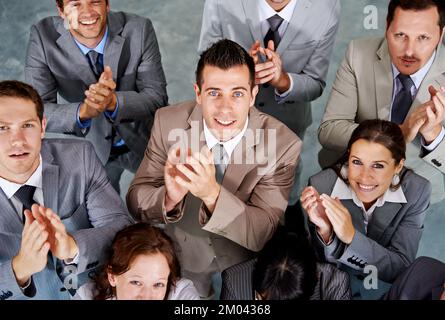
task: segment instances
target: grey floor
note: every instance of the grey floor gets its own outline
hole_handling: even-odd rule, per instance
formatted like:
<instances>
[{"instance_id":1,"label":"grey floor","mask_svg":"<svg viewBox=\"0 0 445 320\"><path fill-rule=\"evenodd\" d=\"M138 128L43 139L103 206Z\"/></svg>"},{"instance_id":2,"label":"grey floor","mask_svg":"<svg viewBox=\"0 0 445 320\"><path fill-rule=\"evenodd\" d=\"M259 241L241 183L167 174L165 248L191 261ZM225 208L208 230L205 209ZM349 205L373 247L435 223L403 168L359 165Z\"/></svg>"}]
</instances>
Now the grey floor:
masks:
<instances>
[{"instance_id":1,"label":"grey floor","mask_svg":"<svg viewBox=\"0 0 445 320\"><path fill-rule=\"evenodd\" d=\"M201 19L204 0L110 0L112 10L132 12L151 19L156 30L163 60L164 69L167 77L169 100L171 104L193 98L194 69L197 61L196 49L198 44ZM308 177L320 170L317 160L317 154L320 148L316 133L337 67L344 54L347 43L352 39L365 36L380 36L384 35L387 0L368 1L362 0L342 0L342 14L340 27L337 37L328 77L328 84L322 97L313 103L313 124L306 134L302 156L304 167L302 181L307 181ZM0 42L0 79L18 79L23 80L23 68L30 25L47 16L56 14L55 0L0 0L0 29L3 35ZM418 255L432 256L445 262L445 201L430 207L425 223L425 227L419 250ZM122 182L122 190L126 190L131 180L132 176L126 173ZM378 13L374 20L371 15L374 12Z\"/></svg>"}]
</instances>

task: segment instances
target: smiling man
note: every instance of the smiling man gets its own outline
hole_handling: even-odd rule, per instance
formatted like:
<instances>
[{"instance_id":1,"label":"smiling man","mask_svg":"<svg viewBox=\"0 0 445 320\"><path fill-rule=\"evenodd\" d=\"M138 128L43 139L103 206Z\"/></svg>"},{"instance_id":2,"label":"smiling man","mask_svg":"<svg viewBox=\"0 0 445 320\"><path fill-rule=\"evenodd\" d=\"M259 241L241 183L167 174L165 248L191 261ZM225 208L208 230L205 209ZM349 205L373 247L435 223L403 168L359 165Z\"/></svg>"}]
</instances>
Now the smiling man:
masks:
<instances>
[{"instance_id":1,"label":"smiling man","mask_svg":"<svg viewBox=\"0 0 445 320\"><path fill-rule=\"evenodd\" d=\"M1 296L11 299L69 299L75 292L78 286L87 279L87 273L100 264L116 232L132 221L125 209L119 196L112 187L90 143L84 141L61 139L44 139L46 120L43 115L43 103L37 92L29 85L16 81L2 81L0 85L0 205L1 209L0 218L0 292L7 293Z\"/></svg>"},{"instance_id":2,"label":"smiling man","mask_svg":"<svg viewBox=\"0 0 445 320\"><path fill-rule=\"evenodd\" d=\"M400 125L407 143L407 166L429 179L434 184L432 202L440 201L445 196L443 175L438 173L445 173L445 130L443 126L445 118L445 51L442 44L445 22L445 10L443 0L391 0L388 7L386 34L384 38L370 38L353 40L349 45L344 59L340 65L319 131L319 141L325 149L319 154L321 166L325 167L335 161L345 150L352 131L364 120L377 118L391 121Z\"/></svg>"},{"instance_id":3,"label":"smiling man","mask_svg":"<svg viewBox=\"0 0 445 320\"><path fill-rule=\"evenodd\" d=\"M159 108L167 105L166 83L155 32L149 19L122 12L111 12L108 0L56 0L59 17L49 17L42 20L32 27L30 37L25 68L25 80L35 87L45 103L45 115L48 120L47 128L48 132L83 137L92 142L101 161L104 165L114 187L119 191L119 180L124 169L135 172L140 163L146 146L155 111Z\"/></svg>"},{"instance_id":4,"label":"smiling man","mask_svg":"<svg viewBox=\"0 0 445 320\"><path fill-rule=\"evenodd\" d=\"M242 47L229 40L221 40L202 53L197 67L195 88L196 100L161 109L156 114L151 137L146 153L127 194L127 205L135 218L154 223L165 223L167 231L180 246L180 258L184 276L192 280L202 298L211 296L211 276L234 264L241 262L255 255L272 235L283 216L287 203L302 143L293 132L280 122L253 107L258 88L254 82L254 61Z\"/></svg>"},{"instance_id":5,"label":"smiling man","mask_svg":"<svg viewBox=\"0 0 445 320\"><path fill-rule=\"evenodd\" d=\"M311 101L315 100L321 96L325 87L329 64L339 23L340 13L340 0L205 0L198 52L202 52L217 40L226 38L236 42L250 52L255 62L255 82L260 87L255 106L262 112L269 114L281 121L303 140L307 129L312 123ZM292 221L300 212L300 205L296 203L299 198L300 188L299 178L302 170L301 162L296 171L295 183L291 192L287 214Z\"/></svg>"}]
</instances>

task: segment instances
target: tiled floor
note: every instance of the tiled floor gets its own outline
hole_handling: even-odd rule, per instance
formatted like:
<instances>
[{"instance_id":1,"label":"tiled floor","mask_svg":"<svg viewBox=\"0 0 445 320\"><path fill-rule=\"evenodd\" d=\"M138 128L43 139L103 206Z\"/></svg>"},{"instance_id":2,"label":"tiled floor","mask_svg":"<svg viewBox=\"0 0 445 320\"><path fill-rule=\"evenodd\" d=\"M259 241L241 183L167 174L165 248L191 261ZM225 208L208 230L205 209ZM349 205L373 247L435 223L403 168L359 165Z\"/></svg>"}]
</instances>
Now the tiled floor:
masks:
<instances>
[{"instance_id":1,"label":"tiled floor","mask_svg":"<svg viewBox=\"0 0 445 320\"><path fill-rule=\"evenodd\" d=\"M180 101L193 98L194 69L197 59L196 50L198 43L201 17L204 0L127 0L123 1L115 0L110 0L112 10L133 12L151 19L156 30L163 60L163 65L167 76L169 99L171 104ZM362 0L342 0L342 18L328 78L328 85L322 97L313 103L313 113L314 123L306 134L302 158L304 164L303 177L302 181L307 181L308 177L319 170L316 159L319 148L316 133L338 64L342 58L347 44L351 39L363 36L381 36L384 32L387 0L366 1ZM55 1L51 0L0 0L0 29L2 33L0 44L0 79L23 79L23 65L30 26L45 16L56 14ZM418 255L428 255L445 261L445 201L430 207L429 213L425 223L425 228ZM132 175L126 174L123 180L122 189L126 191ZM377 13L374 20L372 13ZM377 29L369 28L376 25Z\"/></svg>"}]
</instances>

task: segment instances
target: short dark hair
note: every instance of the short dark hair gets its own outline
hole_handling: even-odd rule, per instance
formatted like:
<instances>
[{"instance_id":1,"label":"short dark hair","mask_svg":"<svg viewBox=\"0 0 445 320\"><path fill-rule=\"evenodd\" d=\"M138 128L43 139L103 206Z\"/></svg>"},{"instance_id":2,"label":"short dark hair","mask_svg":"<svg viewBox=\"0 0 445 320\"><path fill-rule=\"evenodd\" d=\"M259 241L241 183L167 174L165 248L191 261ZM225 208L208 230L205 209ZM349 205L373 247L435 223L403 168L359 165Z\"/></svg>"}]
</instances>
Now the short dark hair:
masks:
<instances>
[{"instance_id":1,"label":"short dark hair","mask_svg":"<svg viewBox=\"0 0 445 320\"><path fill-rule=\"evenodd\" d=\"M419 11L426 10L432 7L436 7L438 11L439 15L439 19L438 23L441 33L445 25L445 5L443 0L391 0L388 6L387 21L387 29L393 20L396 8L399 7L404 10L410 10Z\"/></svg>"},{"instance_id":2,"label":"short dark hair","mask_svg":"<svg viewBox=\"0 0 445 320\"><path fill-rule=\"evenodd\" d=\"M254 269L252 277L253 289L262 296L265 300L308 300L313 294L318 281L317 274L317 262L315 253L308 240L304 237L288 231L284 228L280 227L259 253Z\"/></svg>"},{"instance_id":3,"label":"short dark hair","mask_svg":"<svg viewBox=\"0 0 445 320\"><path fill-rule=\"evenodd\" d=\"M179 261L177 257L174 244L172 240L162 229L152 226L147 223L140 222L126 227L117 233L112 243L108 254L108 258L100 273L94 277L97 292L93 300L105 300L115 295L114 288L110 285L107 274L120 275L128 271L135 258L140 255L147 255L161 253L167 260L170 270L166 292L164 300L168 298L169 292L171 292L179 279L181 274Z\"/></svg>"},{"instance_id":4,"label":"short dark hair","mask_svg":"<svg viewBox=\"0 0 445 320\"><path fill-rule=\"evenodd\" d=\"M16 98L20 98L26 100L32 101L36 108L37 116L41 122L43 118L44 108L43 103L41 98L37 91L31 86L25 83L19 81L13 80L0 81L0 98L5 97Z\"/></svg>"},{"instance_id":5,"label":"short dark hair","mask_svg":"<svg viewBox=\"0 0 445 320\"><path fill-rule=\"evenodd\" d=\"M63 11L64 5L64 1L62 0L56 0L56 3L59 8ZM108 4L109 0L106 0L106 4Z\"/></svg>"},{"instance_id":6,"label":"short dark hair","mask_svg":"<svg viewBox=\"0 0 445 320\"><path fill-rule=\"evenodd\" d=\"M406 145L405 138L398 124L385 120L379 119L374 119L370 120L366 120L360 123L358 127L354 130L348 143L346 154L334 165L333 169L337 172L338 176L348 183L346 178L341 175L341 167L347 163L349 158L352 145L357 141L361 139L371 142L380 144L390 151L396 165L398 165L402 159L406 159ZM400 187L403 178L408 171L405 169L400 178L400 182L396 185L391 185L391 189L395 190Z\"/></svg>"},{"instance_id":7,"label":"short dark hair","mask_svg":"<svg viewBox=\"0 0 445 320\"><path fill-rule=\"evenodd\" d=\"M251 88L255 87L255 64L253 58L249 55L245 49L235 42L227 39L222 39L213 44L201 54L196 71L196 83L200 89L203 82L202 75L204 67L207 65L219 68L225 70L227 70L233 67L246 65L249 70Z\"/></svg>"}]
</instances>

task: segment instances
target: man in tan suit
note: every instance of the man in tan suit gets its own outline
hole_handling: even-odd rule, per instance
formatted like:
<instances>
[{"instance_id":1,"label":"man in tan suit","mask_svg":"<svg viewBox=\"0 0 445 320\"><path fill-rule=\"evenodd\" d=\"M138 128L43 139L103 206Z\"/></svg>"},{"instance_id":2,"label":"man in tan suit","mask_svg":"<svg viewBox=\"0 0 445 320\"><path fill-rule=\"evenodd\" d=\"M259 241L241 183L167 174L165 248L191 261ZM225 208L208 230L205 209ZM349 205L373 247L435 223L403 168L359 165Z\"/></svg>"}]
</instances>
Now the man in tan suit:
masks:
<instances>
[{"instance_id":1,"label":"man in tan suit","mask_svg":"<svg viewBox=\"0 0 445 320\"><path fill-rule=\"evenodd\" d=\"M203 298L211 295L211 276L235 264L253 257L271 237L283 217L292 184L301 146L299 138L281 122L259 111L253 106L258 89L255 83L255 70L254 61L244 49L231 40L221 40L202 53L196 72L197 81L195 85L196 101L185 102L159 110L156 114L150 141L143 160L129 189L127 201L130 212L138 219L155 223L165 223L167 231L180 246L180 258L184 276L192 279Z\"/></svg>"},{"instance_id":2,"label":"man in tan suit","mask_svg":"<svg viewBox=\"0 0 445 320\"><path fill-rule=\"evenodd\" d=\"M445 115L445 51L441 44L445 25L445 11L443 1L437 0L391 0L388 7L387 26L385 38L362 39L354 40L349 44L345 57L339 68L319 131L319 141L324 148L319 155L320 164L324 167L329 165L344 152L353 130L364 120L377 118L393 121L400 125L408 142L407 151L407 166L429 179L433 185L432 203L444 199L445 147L445 130L443 126Z\"/></svg>"}]
</instances>

